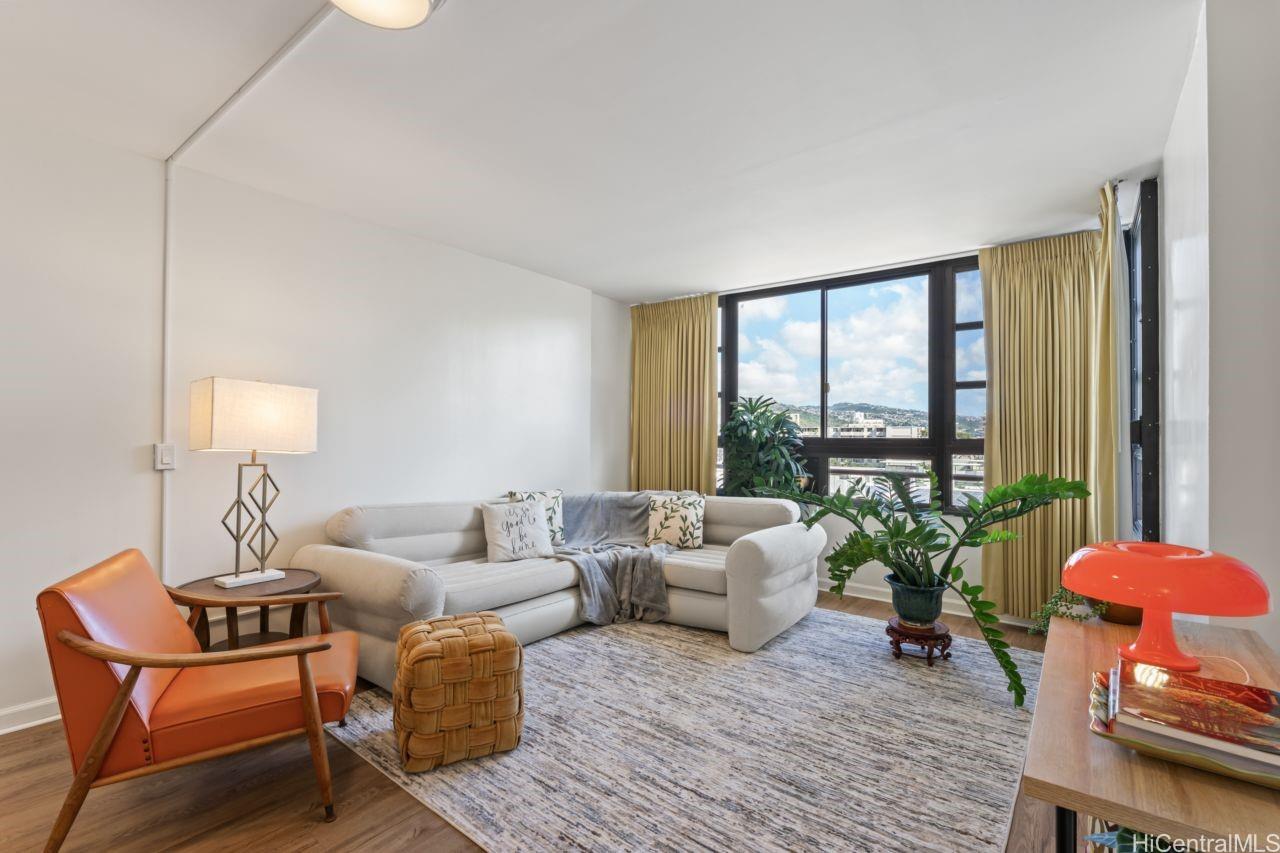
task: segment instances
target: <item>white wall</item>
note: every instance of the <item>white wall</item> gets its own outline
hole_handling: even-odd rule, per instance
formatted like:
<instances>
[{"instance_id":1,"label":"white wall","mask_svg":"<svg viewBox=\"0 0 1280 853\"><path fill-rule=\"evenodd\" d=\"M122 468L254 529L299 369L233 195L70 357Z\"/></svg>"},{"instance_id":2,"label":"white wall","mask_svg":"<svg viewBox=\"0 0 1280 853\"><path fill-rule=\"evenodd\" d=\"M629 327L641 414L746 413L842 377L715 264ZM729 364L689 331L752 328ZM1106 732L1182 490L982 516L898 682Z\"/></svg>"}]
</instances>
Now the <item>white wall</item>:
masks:
<instances>
[{"instance_id":1,"label":"white wall","mask_svg":"<svg viewBox=\"0 0 1280 853\"><path fill-rule=\"evenodd\" d=\"M1203 548L1209 544L1209 321L1210 303L1209 230L1208 92L1205 18L1202 12L1192 57L1164 151L1160 185L1162 243L1160 308L1162 316L1161 365L1161 428L1162 536L1167 541Z\"/></svg>"},{"instance_id":2,"label":"white wall","mask_svg":"<svg viewBox=\"0 0 1280 853\"><path fill-rule=\"evenodd\" d=\"M211 374L316 387L320 392L319 450L315 455L265 457L283 494L271 514L282 544L272 563L283 564L300 545L323 540L322 523L337 510L355 503L458 499L496 495L513 488L582 490L620 483L626 459L626 379L628 335L624 307L570 284L189 170L177 173L171 412L178 449L178 469L172 476L172 583L226 571L233 546L218 521L234 494L236 454L186 451L188 382Z\"/></svg>"},{"instance_id":3,"label":"white wall","mask_svg":"<svg viewBox=\"0 0 1280 853\"><path fill-rule=\"evenodd\" d=\"M1273 327L1280 314L1280 294L1275 275L1280 262L1280 165L1275 161L1280 142L1280 68L1268 36L1280 27L1280 6L1269 0L1208 0L1195 53L1166 149L1162 181L1164 232L1165 397L1163 403L1166 540L1211 548L1239 557L1261 573L1276 596L1280 596L1280 567L1274 558L1270 493L1280 480L1280 455L1273 440L1280 417L1280 386L1274 372L1280 361L1280 338ZM1274 614L1249 620L1211 620L1256 628L1275 647L1280 648L1280 618Z\"/></svg>"},{"instance_id":4,"label":"white wall","mask_svg":"<svg viewBox=\"0 0 1280 853\"><path fill-rule=\"evenodd\" d=\"M271 512L282 541L272 563L284 564L301 543L322 540L322 523L334 511L352 503L483 497L514 488L616 489L626 484L630 321L625 307L574 285L192 172L178 169L175 183L171 412L178 467L171 475L170 554L164 580L175 584L228 569L232 550L219 520L234 491L236 455L185 451L189 380L216 373L320 388L319 453L267 458L284 494ZM0 135L0 276L7 302L0 321L0 444L8 486L0 495L0 538L8 594L0 605L0 730L47 717L57 711L34 605L38 590L126 547L139 547L159 567L160 475L151 469L151 445L160 439L161 303L163 168L159 161L29 126Z\"/></svg>"},{"instance_id":5,"label":"white wall","mask_svg":"<svg viewBox=\"0 0 1280 853\"><path fill-rule=\"evenodd\" d=\"M1209 384L1210 545L1249 563L1263 575L1272 590L1274 606L1280 606L1280 566L1275 557L1271 496L1280 481L1280 451L1275 440L1280 418L1280 384L1275 371L1280 362L1280 338L1275 327L1280 315L1280 161L1280 64L1275 51L1274 34L1280 30L1280 5L1272 0L1211 0L1207 6L1208 64L1210 273L1211 281ZM1280 648L1280 616L1273 614L1250 621L1274 647Z\"/></svg>"},{"instance_id":6,"label":"white wall","mask_svg":"<svg viewBox=\"0 0 1280 853\"><path fill-rule=\"evenodd\" d=\"M591 302L592 368L591 397L592 401L591 440L591 461L592 481L600 488L625 491L629 486L630 372L630 311L628 307L608 298L593 294Z\"/></svg>"},{"instance_id":7,"label":"white wall","mask_svg":"<svg viewBox=\"0 0 1280 853\"><path fill-rule=\"evenodd\" d=\"M158 547L159 479L151 470L151 446L159 430L161 230L162 168L157 161L14 120L0 136L0 282L5 297L0 322L0 460L5 483L0 492L0 546L5 593L0 600L0 729L56 714L48 665L33 600L40 589L127 547L139 547L154 560Z\"/></svg>"}]
</instances>

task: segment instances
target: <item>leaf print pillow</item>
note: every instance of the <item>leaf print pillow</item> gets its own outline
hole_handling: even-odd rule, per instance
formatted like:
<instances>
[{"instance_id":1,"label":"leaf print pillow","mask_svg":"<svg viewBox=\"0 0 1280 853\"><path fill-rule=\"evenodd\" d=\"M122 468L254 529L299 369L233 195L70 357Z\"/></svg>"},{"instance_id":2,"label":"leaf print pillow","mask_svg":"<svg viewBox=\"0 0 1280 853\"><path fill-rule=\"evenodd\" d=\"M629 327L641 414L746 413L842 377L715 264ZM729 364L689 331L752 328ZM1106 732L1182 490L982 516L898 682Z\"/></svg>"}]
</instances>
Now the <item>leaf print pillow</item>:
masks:
<instances>
[{"instance_id":1,"label":"leaf print pillow","mask_svg":"<svg viewBox=\"0 0 1280 853\"><path fill-rule=\"evenodd\" d=\"M646 544L650 545L664 543L680 549L699 549L703 547L703 522L705 507L705 498L694 491L668 495L650 495L649 500L648 529Z\"/></svg>"},{"instance_id":2,"label":"leaf print pillow","mask_svg":"<svg viewBox=\"0 0 1280 853\"><path fill-rule=\"evenodd\" d=\"M563 519L563 490L556 489L543 491L521 491L513 490L508 492L508 500L515 501L542 500L547 506L547 518L552 545L559 546L565 545L565 533Z\"/></svg>"}]
</instances>

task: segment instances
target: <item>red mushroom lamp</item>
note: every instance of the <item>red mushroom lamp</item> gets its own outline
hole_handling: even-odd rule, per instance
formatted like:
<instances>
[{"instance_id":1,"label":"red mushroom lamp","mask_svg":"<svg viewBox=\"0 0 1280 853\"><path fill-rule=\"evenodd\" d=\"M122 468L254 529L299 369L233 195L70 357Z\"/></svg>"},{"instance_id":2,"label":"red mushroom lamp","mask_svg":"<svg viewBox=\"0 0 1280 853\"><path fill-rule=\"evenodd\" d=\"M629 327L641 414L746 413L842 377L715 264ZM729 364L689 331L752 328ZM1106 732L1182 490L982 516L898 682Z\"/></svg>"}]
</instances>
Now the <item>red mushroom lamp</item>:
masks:
<instances>
[{"instance_id":1,"label":"red mushroom lamp","mask_svg":"<svg viewBox=\"0 0 1280 853\"><path fill-rule=\"evenodd\" d=\"M1061 579L1062 586L1084 596L1143 608L1143 619L1137 642L1117 649L1123 658L1179 671L1197 671L1201 662L1178 649L1172 623L1172 612L1218 616L1254 616L1269 613L1269 592L1263 579L1251 567L1225 554L1158 542L1112 541L1086 546L1068 557Z\"/></svg>"}]
</instances>

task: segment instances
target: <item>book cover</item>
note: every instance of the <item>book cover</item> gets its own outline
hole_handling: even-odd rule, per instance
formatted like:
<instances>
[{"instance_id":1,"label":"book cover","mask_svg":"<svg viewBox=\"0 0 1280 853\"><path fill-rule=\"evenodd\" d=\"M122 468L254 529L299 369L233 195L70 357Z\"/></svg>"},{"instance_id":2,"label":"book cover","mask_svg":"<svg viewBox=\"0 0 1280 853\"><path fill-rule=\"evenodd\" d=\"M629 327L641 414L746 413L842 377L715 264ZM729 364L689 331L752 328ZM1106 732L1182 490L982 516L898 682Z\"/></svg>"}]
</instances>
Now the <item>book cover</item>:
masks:
<instances>
[{"instance_id":1,"label":"book cover","mask_svg":"<svg viewBox=\"0 0 1280 853\"><path fill-rule=\"evenodd\" d=\"M1115 723L1159 730L1167 736L1177 737L1209 747L1213 746L1272 764L1280 764L1280 693L1261 687L1212 679L1121 659L1117 669Z\"/></svg>"}]
</instances>

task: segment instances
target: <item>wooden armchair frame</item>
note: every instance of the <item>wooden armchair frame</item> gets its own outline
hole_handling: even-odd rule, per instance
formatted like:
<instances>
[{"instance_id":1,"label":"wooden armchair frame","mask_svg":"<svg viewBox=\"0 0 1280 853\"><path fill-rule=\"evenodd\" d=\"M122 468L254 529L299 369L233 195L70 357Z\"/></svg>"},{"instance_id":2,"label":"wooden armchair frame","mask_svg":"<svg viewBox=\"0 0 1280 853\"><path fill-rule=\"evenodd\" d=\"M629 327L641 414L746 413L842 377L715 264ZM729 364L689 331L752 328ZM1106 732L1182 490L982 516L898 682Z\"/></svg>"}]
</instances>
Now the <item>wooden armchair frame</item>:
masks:
<instances>
[{"instance_id":1,"label":"wooden armchair frame","mask_svg":"<svg viewBox=\"0 0 1280 853\"><path fill-rule=\"evenodd\" d=\"M308 655L332 648L329 642L303 638L274 644L227 651L184 654L137 652L97 642L63 629L56 638L71 649L96 659L129 667L90 744L89 750L69 789L44 848L47 853L60 850L91 788L99 787L253 749L281 740L306 734L328 823L335 819L330 768L323 737L323 725L316 686ZM305 727L271 734L99 778L102 763L123 720L130 697L142 668L177 668L211 666L288 657L296 655ZM265 597L241 601L245 606L317 603L322 633L331 631L326 602L342 597L339 592ZM221 600L205 599L165 587L174 603L192 608L187 625L193 625L203 607L221 604Z\"/></svg>"}]
</instances>

